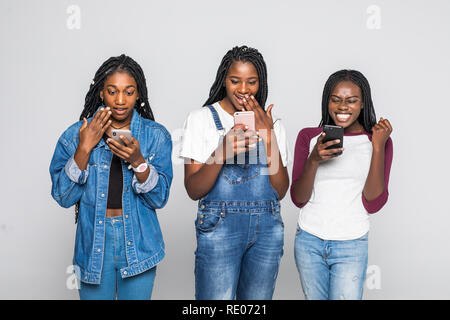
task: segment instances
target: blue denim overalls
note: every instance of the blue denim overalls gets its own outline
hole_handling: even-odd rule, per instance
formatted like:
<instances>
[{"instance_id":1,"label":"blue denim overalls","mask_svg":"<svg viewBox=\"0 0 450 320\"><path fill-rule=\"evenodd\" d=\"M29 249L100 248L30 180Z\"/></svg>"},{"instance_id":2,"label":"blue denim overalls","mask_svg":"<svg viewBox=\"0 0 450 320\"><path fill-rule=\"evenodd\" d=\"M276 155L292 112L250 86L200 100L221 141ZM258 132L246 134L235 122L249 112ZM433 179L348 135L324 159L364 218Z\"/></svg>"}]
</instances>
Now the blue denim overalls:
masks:
<instances>
[{"instance_id":1,"label":"blue denim overalls","mask_svg":"<svg viewBox=\"0 0 450 320\"><path fill-rule=\"evenodd\" d=\"M195 275L196 299L272 299L280 261L283 254L284 234L284 227L280 213L280 206L277 193L271 186L267 172L266 157L263 143L258 143L258 148L245 154L242 164L236 163L236 158L243 158L243 154L235 158L235 164L225 163L211 191L198 202L198 213L196 222L197 249L195 253ZM212 106L208 106L212 113L217 130L223 131L223 127L216 110Z\"/></svg>"}]
</instances>

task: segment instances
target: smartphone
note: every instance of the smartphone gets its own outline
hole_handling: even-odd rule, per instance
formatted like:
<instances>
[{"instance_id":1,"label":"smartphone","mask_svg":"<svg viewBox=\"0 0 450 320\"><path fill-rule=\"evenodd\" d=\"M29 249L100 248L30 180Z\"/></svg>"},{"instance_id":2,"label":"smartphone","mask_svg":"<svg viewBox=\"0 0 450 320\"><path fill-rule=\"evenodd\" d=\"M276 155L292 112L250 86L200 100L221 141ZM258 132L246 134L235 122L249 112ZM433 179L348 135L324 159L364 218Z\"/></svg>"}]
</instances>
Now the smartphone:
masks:
<instances>
[{"instance_id":1,"label":"smartphone","mask_svg":"<svg viewBox=\"0 0 450 320\"><path fill-rule=\"evenodd\" d=\"M329 125L324 125L323 127L323 131L326 134L322 142L323 143L325 143L329 141L338 139L341 141L337 144L335 144L328 147L325 149L329 149L342 148L343 146L344 127ZM342 154L342 151L340 151L335 154L339 155Z\"/></svg>"},{"instance_id":2,"label":"smartphone","mask_svg":"<svg viewBox=\"0 0 450 320\"><path fill-rule=\"evenodd\" d=\"M252 111L242 111L238 112L234 112L234 124L244 124L248 126L248 130L256 131L255 130L255 121L254 112Z\"/></svg>"},{"instance_id":3,"label":"smartphone","mask_svg":"<svg viewBox=\"0 0 450 320\"><path fill-rule=\"evenodd\" d=\"M131 132L130 130L112 129L111 132L111 138L116 141L122 144L123 145L125 145L123 141L120 137L120 136L124 136L125 137L131 142Z\"/></svg>"}]
</instances>

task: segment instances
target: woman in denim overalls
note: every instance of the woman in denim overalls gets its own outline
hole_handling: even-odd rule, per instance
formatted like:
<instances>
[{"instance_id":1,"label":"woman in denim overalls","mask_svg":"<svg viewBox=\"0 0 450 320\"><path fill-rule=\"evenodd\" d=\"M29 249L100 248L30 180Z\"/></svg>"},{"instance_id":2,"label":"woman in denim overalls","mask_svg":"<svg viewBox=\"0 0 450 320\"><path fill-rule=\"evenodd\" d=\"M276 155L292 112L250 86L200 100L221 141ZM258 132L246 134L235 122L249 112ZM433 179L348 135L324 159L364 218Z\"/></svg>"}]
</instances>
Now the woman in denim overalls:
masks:
<instances>
[{"instance_id":1,"label":"woman in denim overalls","mask_svg":"<svg viewBox=\"0 0 450 320\"><path fill-rule=\"evenodd\" d=\"M190 139L193 135L187 132L197 125L192 118L204 119L203 123L197 119L198 126L204 127L213 120L215 125L209 135L206 130L203 136L197 139L209 139L221 136L214 142L215 149L206 161L194 161L183 148L188 142L184 140L181 155L188 159L185 168L185 186L190 197L198 201L198 215L196 221L197 249L195 253L195 277L196 299L272 299L280 260L283 253L284 228L280 212L279 200L284 197L289 185L288 170L283 166L271 113L272 104L266 112L263 108L267 97L267 84L265 63L260 53L255 49L244 46L234 48L225 55L219 68L216 80L211 89L210 97L201 111L193 111L185 124L186 132L184 139ZM243 124L234 124L226 135L223 121L230 121L235 111L253 111L255 116L255 132Z\"/></svg>"}]
</instances>

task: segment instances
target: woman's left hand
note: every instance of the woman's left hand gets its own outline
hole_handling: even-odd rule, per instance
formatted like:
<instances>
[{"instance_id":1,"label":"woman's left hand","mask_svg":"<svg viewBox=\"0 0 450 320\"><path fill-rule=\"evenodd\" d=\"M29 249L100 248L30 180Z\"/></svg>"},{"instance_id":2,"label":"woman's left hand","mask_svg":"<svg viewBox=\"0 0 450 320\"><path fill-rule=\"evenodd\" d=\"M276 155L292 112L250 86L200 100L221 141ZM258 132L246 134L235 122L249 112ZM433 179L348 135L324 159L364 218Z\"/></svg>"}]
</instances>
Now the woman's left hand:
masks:
<instances>
[{"instance_id":1,"label":"woman's left hand","mask_svg":"<svg viewBox=\"0 0 450 320\"><path fill-rule=\"evenodd\" d=\"M145 162L145 158L143 156L140 151L140 146L138 141L132 136L130 142L126 137L121 135L120 138L124 143L126 145L123 145L116 141L110 138L107 139L107 143L111 150L115 155L129 163L135 168L140 164Z\"/></svg>"},{"instance_id":2,"label":"woman's left hand","mask_svg":"<svg viewBox=\"0 0 450 320\"><path fill-rule=\"evenodd\" d=\"M269 105L269 106L265 112L256 99L253 95L247 97L243 99L244 104L244 108L248 111L253 111L255 116L255 131L259 132L261 130L265 130L267 133L269 136L273 128L273 120L272 116L271 111L274 105L273 104ZM267 134L263 134L262 137L264 138Z\"/></svg>"},{"instance_id":3,"label":"woman's left hand","mask_svg":"<svg viewBox=\"0 0 450 320\"><path fill-rule=\"evenodd\" d=\"M386 141L387 141L392 131L392 127L390 123L387 119L380 118L379 122L373 126L372 131L372 143L374 150L380 150L385 148Z\"/></svg>"}]
</instances>

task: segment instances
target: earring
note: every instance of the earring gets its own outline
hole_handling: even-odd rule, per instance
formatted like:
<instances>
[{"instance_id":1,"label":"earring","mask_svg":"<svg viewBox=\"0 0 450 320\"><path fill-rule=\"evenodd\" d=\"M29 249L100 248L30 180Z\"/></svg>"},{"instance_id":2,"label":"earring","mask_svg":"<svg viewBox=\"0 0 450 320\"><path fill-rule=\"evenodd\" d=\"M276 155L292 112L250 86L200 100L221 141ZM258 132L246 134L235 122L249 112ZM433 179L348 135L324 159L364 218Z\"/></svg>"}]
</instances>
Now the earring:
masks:
<instances>
[{"instance_id":1,"label":"earring","mask_svg":"<svg viewBox=\"0 0 450 320\"><path fill-rule=\"evenodd\" d=\"M140 106L143 107L145 106L145 102L141 102ZM139 97L135 100L139 101L140 100Z\"/></svg>"}]
</instances>

